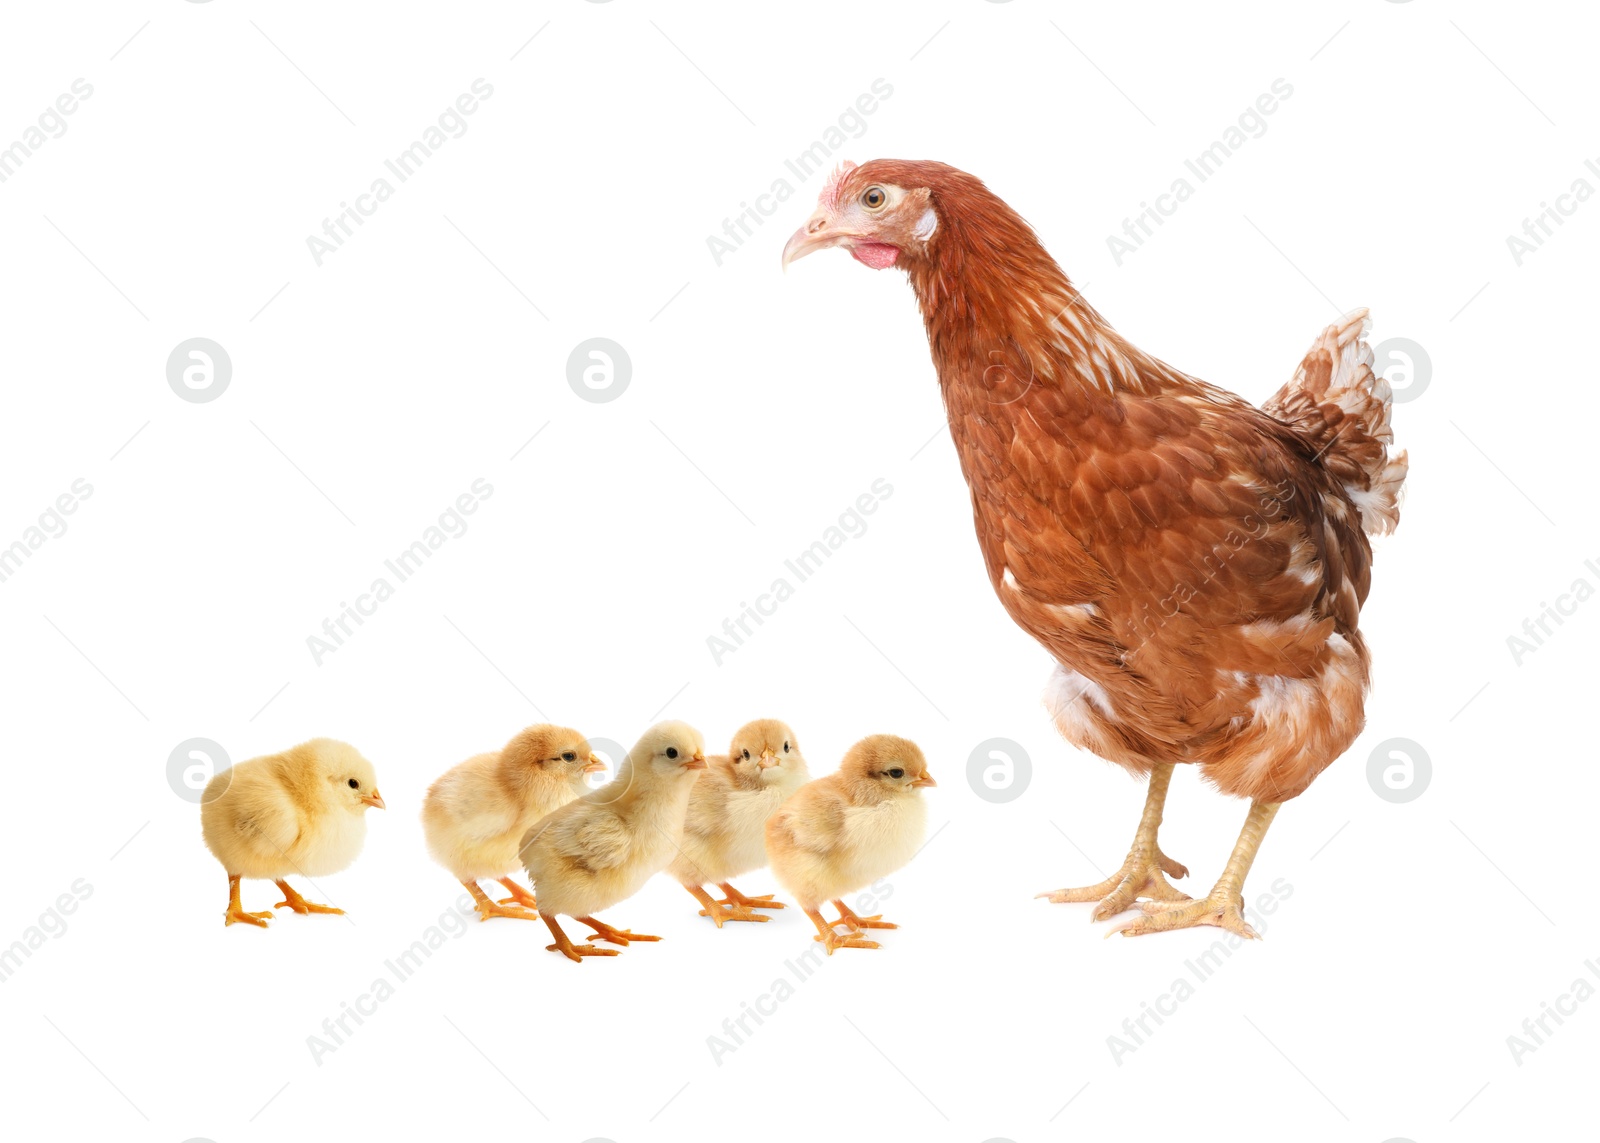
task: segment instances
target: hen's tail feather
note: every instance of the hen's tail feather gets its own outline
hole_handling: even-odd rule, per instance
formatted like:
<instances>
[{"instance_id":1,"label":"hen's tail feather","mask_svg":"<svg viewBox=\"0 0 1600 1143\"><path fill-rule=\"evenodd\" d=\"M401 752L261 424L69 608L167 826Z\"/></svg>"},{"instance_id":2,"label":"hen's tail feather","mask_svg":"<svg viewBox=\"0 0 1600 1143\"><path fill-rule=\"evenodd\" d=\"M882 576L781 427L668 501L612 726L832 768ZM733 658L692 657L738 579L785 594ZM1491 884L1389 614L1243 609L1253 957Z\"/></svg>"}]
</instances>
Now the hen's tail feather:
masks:
<instances>
[{"instance_id":1,"label":"hen's tail feather","mask_svg":"<svg viewBox=\"0 0 1600 1143\"><path fill-rule=\"evenodd\" d=\"M1387 381L1373 371L1374 355L1365 338L1371 324L1366 308L1355 310L1322 331L1287 384L1263 406L1265 412L1294 429L1313 449L1317 461L1343 484L1346 494L1359 511L1363 530L1370 535L1387 534L1398 525L1401 489L1409 467L1406 452L1389 455L1394 440L1391 425L1392 391Z\"/></svg>"}]
</instances>

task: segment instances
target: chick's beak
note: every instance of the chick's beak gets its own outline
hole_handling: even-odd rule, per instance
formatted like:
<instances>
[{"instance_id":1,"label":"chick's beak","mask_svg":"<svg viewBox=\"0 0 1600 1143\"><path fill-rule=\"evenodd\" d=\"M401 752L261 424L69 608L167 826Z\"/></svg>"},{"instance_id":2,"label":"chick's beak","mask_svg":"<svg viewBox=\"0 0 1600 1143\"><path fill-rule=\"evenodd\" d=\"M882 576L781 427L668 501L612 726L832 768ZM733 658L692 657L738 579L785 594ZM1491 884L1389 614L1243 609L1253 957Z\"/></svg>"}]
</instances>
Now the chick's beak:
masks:
<instances>
[{"instance_id":1,"label":"chick's beak","mask_svg":"<svg viewBox=\"0 0 1600 1143\"><path fill-rule=\"evenodd\" d=\"M363 795L359 800L364 804L371 807L381 809L386 809L386 804L378 790L373 789L371 793Z\"/></svg>"},{"instance_id":2,"label":"chick's beak","mask_svg":"<svg viewBox=\"0 0 1600 1143\"><path fill-rule=\"evenodd\" d=\"M937 783L931 775L925 774L909 783L911 787L936 787Z\"/></svg>"},{"instance_id":3,"label":"chick's beak","mask_svg":"<svg viewBox=\"0 0 1600 1143\"><path fill-rule=\"evenodd\" d=\"M758 767L763 770L778 765L779 761L774 752L770 749L762 750L758 763Z\"/></svg>"},{"instance_id":4,"label":"chick's beak","mask_svg":"<svg viewBox=\"0 0 1600 1143\"><path fill-rule=\"evenodd\" d=\"M691 758L683 763L684 770L703 770L707 769L707 762L702 752L696 751Z\"/></svg>"},{"instance_id":5,"label":"chick's beak","mask_svg":"<svg viewBox=\"0 0 1600 1143\"><path fill-rule=\"evenodd\" d=\"M604 771L606 767L606 762L594 753L590 752L587 763L583 768L582 773L596 773Z\"/></svg>"},{"instance_id":6,"label":"chick's beak","mask_svg":"<svg viewBox=\"0 0 1600 1143\"><path fill-rule=\"evenodd\" d=\"M782 256L782 265L784 269L793 262L815 251L835 246L846 240L850 235L833 227L826 213L818 210L786 243Z\"/></svg>"}]
</instances>

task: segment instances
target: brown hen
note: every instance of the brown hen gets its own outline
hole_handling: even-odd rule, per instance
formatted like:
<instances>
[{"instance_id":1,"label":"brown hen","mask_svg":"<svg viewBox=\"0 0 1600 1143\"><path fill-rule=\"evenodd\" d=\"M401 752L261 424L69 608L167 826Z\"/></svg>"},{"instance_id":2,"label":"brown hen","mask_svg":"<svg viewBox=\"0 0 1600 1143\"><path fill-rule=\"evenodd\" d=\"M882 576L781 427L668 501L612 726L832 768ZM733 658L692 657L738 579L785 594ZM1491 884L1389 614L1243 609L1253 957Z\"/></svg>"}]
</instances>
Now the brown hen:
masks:
<instances>
[{"instance_id":1,"label":"brown hen","mask_svg":"<svg viewBox=\"0 0 1600 1143\"><path fill-rule=\"evenodd\" d=\"M1119 930L1129 935L1210 923L1254 937L1243 915L1242 884L1279 804L1300 794L1360 734L1371 660L1357 623L1371 580L1370 536L1393 530L1408 460L1391 452L1391 387L1373 371L1364 309L1325 328L1287 384L1262 408L1166 365L1127 342L1080 296L1023 219L973 176L940 163L878 160L840 168L825 187L816 212L784 248L784 265L817 249L839 245L868 267L905 269L921 308L990 581L1005 608L1058 662L1044 697L1057 726L1068 741L1150 779L1144 814L1123 868L1099 885L1045 894L1053 901L1098 901L1097 921L1140 903L1145 916ZM1223 876L1205 900L1192 901L1165 880L1187 871L1162 853L1156 836L1175 763L1194 763L1221 791L1253 802Z\"/></svg>"}]
</instances>

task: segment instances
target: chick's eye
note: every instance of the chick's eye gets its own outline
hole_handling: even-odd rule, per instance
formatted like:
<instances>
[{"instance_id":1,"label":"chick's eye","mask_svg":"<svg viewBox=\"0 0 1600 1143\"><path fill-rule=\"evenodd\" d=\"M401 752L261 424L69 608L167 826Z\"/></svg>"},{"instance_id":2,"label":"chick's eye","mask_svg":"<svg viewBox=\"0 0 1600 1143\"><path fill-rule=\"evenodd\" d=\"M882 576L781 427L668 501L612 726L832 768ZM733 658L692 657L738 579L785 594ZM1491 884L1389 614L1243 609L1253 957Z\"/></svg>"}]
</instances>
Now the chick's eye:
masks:
<instances>
[{"instance_id":1,"label":"chick's eye","mask_svg":"<svg viewBox=\"0 0 1600 1143\"><path fill-rule=\"evenodd\" d=\"M674 747L668 747L664 754L670 759L676 759L678 756L678 750Z\"/></svg>"},{"instance_id":2,"label":"chick's eye","mask_svg":"<svg viewBox=\"0 0 1600 1143\"><path fill-rule=\"evenodd\" d=\"M348 782L349 787L353 789L358 789L360 784L357 779L351 778Z\"/></svg>"},{"instance_id":3,"label":"chick's eye","mask_svg":"<svg viewBox=\"0 0 1600 1143\"><path fill-rule=\"evenodd\" d=\"M887 771L888 776L894 779L899 779L903 777L905 772L902 768L896 767Z\"/></svg>"},{"instance_id":4,"label":"chick's eye","mask_svg":"<svg viewBox=\"0 0 1600 1143\"><path fill-rule=\"evenodd\" d=\"M783 745L783 749L785 753L790 752L790 744L786 741Z\"/></svg>"},{"instance_id":5,"label":"chick's eye","mask_svg":"<svg viewBox=\"0 0 1600 1143\"><path fill-rule=\"evenodd\" d=\"M566 751L561 756L562 760L569 762L576 760L576 753L572 751Z\"/></svg>"},{"instance_id":6,"label":"chick's eye","mask_svg":"<svg viewBox=\"0 0 1600 1143\"><path fill-rule=\"evenodd\" d=\"M863 193L861 201L868 209L880 209L887 201L886 192L880 187L874 186L869 188Z\"/></svg>"},{"instance_id":7,"label":"chick's eye","mask_svg":"<svg viewBox=\"0 0 1600 1143\"><path fill-rule=\"evenodd\" d=\"M742 752L742 759L746 761L750 759L750 753L748 749L744 749Z\"/></svg>"}]
</instances>

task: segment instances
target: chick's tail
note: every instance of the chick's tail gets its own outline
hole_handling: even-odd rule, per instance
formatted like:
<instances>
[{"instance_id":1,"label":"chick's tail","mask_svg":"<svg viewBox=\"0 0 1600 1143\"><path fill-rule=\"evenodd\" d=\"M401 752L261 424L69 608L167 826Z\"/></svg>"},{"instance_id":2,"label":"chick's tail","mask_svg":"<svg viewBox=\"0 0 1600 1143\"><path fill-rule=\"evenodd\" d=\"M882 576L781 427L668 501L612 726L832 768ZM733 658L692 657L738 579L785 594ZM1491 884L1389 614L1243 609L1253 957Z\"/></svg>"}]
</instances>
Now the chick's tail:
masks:
<instances>
[{"instance_id":1,"label":"chick's tail","mask_svg":"<svg viewBox=\"0 0 1600 1143\"><path fill-rule=\"evenodd\" d=\"M1389 383L1373 370L1374 354L1365 337L1372 323L1365 308L1351 312L1322 331L1289 381L1262 407L1265 412L1294 429L1311 447L1319 463L1340 481L1360 514L1363 532L1374 536L1390 532L1398 525L1401 491L1409 466L1406 452L1391 453L1393 442L1391 419L1393 396Z\"/></svg>"}]
</instances>

